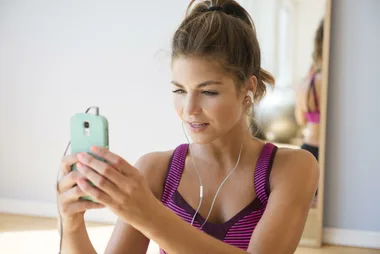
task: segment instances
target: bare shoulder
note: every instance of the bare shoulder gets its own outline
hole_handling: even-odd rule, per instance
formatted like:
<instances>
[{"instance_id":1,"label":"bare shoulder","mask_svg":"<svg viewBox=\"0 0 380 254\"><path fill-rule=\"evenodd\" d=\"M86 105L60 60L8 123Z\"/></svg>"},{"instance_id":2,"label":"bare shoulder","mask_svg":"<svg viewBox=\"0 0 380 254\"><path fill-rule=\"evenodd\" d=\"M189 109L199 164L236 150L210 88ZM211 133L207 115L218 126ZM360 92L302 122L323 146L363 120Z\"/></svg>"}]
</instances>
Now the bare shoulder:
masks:
<instances>
[{"instance_id":1,"label":"bare shoulder","mask_svg":"<svg viewBox=\"0 0 380 254\"><path fill-rule=\"evenodd\" d=\"M145 154L138 159L135 165L141 172L151 174L151 173L159 171L164 165L167 166L173 153L173 149L168 151L158 151Z\"/></svg>"},{"instance_id":2,"label":"bare shoulder","mask_svg":"<svg viewBox=\"0 0 380 254\"><path fill-rule=\"evenodd\" d=\"M317 187L319 178L319 166L317 161L313 155L309 152L305 150L301 149L278 148L273 164L270 180L271 190L285 186L291 186L294 190L299 189L297 190L304 189L302 190L310 189L313 193Z\"/></svg>"},{"instance_id":3,"label":"bare shoulder","mask_svg":"<svg viewBox=\"0 0 380 254\"><path fill-rule=\"evenodd\" d=\"M154 194L158 198L156 199L161 199L161 197L163 190L165 178L173 151L172 149L168 151L160 151L148 153L140 157L135 164L135 166L144 176L149 186Z\"/></svg>"}]
</instances>

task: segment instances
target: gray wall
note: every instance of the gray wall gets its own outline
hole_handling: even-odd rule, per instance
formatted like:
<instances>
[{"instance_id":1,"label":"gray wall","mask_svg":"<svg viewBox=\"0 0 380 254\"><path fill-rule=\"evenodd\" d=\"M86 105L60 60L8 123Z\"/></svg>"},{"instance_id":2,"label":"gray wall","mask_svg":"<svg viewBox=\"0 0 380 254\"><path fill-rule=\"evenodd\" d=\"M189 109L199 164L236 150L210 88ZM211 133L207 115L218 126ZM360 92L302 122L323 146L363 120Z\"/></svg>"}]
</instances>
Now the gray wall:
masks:
<instances>
[{"instance_id":1,"label":"gray wall","mask_svg":"<svg viewBox=\"0 0 380 254\"><path fill-rule=\"evenodd\" d=\"M379 130L380 126L380 78L379 74L380 46L380 0L333 0L332 11L332 33L330 63L329 94L327 137L327 151L325 181L325 213L324 226L346 229L376 231L380 232L380 155L378 151L380 142Z\"/></svg>"}]
</instances>

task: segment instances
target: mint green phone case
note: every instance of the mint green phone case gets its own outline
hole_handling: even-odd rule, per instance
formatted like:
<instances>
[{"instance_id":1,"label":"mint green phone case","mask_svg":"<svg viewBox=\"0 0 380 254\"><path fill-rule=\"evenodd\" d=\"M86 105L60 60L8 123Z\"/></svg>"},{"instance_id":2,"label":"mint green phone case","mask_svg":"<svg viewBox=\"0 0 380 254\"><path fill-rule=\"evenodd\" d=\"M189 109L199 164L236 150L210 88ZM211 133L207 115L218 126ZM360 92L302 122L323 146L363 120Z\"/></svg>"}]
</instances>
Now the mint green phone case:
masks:
<instances>
[{"instance_id":1,"label":"mint green phone case","mask_svg":"<svg viewBox=\"0 0 380 254\"><path fill-rule=\"evenodd\" d=\"M97 156L95 156L90 151L90 146L98 146L102 147L109 148L108 127L108 122L106 118L100 115L95 115L84 113L79 113L71 117L70 123L71 149L71 153L73 154L81 152L86 152L90 154L100 160L105 161ZM80 198L93 201L91 197L87 196L86 196ZM77 170L75 163L72 167L72 170ZM87 128L84 127L88 124L85 123L89 123Z\"/></svg>"}]
</instances>

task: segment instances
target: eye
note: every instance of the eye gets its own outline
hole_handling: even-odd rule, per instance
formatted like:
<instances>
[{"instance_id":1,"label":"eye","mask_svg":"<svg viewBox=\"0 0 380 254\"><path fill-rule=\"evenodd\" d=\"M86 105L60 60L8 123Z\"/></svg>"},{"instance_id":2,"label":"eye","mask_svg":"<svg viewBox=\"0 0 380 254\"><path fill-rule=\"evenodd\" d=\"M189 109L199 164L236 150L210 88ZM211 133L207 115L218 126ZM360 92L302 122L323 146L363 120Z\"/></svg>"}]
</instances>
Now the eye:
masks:
<instances>
[{"instance_id":1,"label":"eye","mask_svg":"<svg viewBox=\"0 0 380 254\"><path fill-rule=\"evenodd\" d=\"M214 96L218 95L218 93L213 91L203 91L202 94L204 94L208 96Z\"/></svg>"},{"instance_id":2,"label":"eye","mask_svg":"<svg viewBox=\"0 0 380 254\"><path fill-rule=\"evenodd\" d=\"M176 89L178 90L174 90L173 93L181 94L186 92L182 89Z\"/></svg>"}]
</instances>

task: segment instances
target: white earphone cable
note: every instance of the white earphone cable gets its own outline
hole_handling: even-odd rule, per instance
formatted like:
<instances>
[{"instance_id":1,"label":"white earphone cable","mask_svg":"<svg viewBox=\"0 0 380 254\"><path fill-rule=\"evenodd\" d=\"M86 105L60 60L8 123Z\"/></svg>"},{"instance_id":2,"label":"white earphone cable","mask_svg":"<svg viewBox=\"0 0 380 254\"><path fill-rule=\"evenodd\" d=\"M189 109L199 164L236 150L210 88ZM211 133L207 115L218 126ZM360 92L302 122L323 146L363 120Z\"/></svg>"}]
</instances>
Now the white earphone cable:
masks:
<instances>
[{"instance_id":1,"label":"white earphone cable","mask_svg":"<svg viewBox=\"0 0 380 254\"><path fill-rule=\"evenodd\" d=\"M183 121L182 122L182 128L189 145L190 154L192 161L192 163L197 174L200 182L200 199L198 207L192 219L191 224L192 226L193 224L195 219L197 215L202 204L203 198L203 184L198 170L195 165L194 159L192 153L189 140L186 134L186 132L184 128ZM245 139L245 135L244 138L241 144L241 145L237 162L236 162L235 166L223 181L219 187L214 197L211 207L207 216L205 220L199 229L202 229L205 224L207 221L211 213L217 197L222 187L227 180L237 167L240 161L243 146Z\"/></svg>"},{"instance_id":2,"label":"white earphone cable","mask_svg":"<svg viewBox=\"0 0 380 254\"><path fill-rule=\"evenodd\" d=\"M57 173L56 185L57 191L56 195L57 201L56 199L58 213L59 227L59 235L60 239L59 242L59 250L58 254L60 254L62 253L63 241L63 224L62 217L58 202L58 196L59 194L58 189L58 185L61 178L61 169L59 169ZM91 107L90 107L84 112L87 113L92 109L94 109L96 115L99 115L99 107L95 106ZM65 150L63 154L65 157L71 144L71 140L70 140L67 145Z\"/></svg>"},{"instance_id":3,"label":"white earphone cable","mask_svg":"<svg viewBox=\"0 0 380 254\"><path fill-rule=\"evenodd\" d=\"M195 170L198 176L200 184L200 201L198 205L197 209L192 219L191 224L192 225L193 225L195 218L198 213L202 203L203 199L203 185L201 177L196 167L193 159L192 152L190 146L190 142L186 134L186 132L184 128L183 121L181 121L182 125L182 128L186 138L189 145L190 155L192 159L192 163Z\"/></svg>"}]
</instances>

